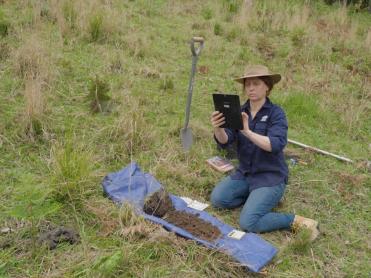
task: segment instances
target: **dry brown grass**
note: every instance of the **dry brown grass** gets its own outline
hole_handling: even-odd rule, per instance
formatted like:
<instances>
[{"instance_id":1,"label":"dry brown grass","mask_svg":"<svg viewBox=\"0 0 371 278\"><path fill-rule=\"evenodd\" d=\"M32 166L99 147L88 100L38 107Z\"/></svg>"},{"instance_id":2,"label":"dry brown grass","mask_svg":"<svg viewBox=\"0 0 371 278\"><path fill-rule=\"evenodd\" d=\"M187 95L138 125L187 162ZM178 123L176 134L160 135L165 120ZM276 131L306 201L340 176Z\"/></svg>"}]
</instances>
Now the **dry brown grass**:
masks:
<instances>
[{"instance_id":1,"label":"dry brown grass","mask_svg":"<svg viewBox=\"0 0 371 278\"><path fill-rule=\"evenodd\" d=\"M156 230L160 227L146 220L141 216L136 213L134 207L131 205L126 203L120 207L119 212L119 218L120 228L119 235L129 240L133 240L142 238L146 238Z\"/></svg>"},{"instance_id":2,"label":"dry brown grass","mask_svg":"<svg viewBox=\"0 0 371 278\"><path fill-rule=\"evenodd\" d=\"M52 69L50 56L41 42L38 36L35 35L30 37L26 37L21 47L13 52L13 67L16 74L24 80L24 91L25 107L23 113L23 119L26 133L31 139L38 135L45 134L46 126L45 122L46 100L45 93L47 92L49 85L54 77L54 72Z\"/></svg>"},{"instance_id":3,"label":"dry brown grass","mask_svg":"<svg viewBox=\"0 0 371 278\"><path fill-rule=\"evenodd\" d=\"M24 119L26 127L26 134L32 138L38 135L45 133L46 128L44 119L45 115L46 106L42 90L42 82L39 78L31 79L29 78L25 80L24 98L25 96L25 106Z\"/></svg>"},{"instance_id":4,"label":"dry brown grass","mask_svg":"<svg viewBox=\"0 0 371 278\"><path fill-rule=\"evenodd\" d=\"M96 16L101 17L102 21L99 26L101 35L101 40L108 40L112 37L118 37L124 30L122 28L126 26L127 22L126 14L122 14L115 6L114 1L84 0L78 0L74 1L70 0L48 0L48 3L50 18L57 23L60 33L63 38L67 37L76 36L82 38L91 39L91 21ZM40 5L36 5L34 14L38 14L40 9Z\"/></svg>"},{"instance_id":5,"label":"dry brown grass","mask_svg":"<svg viewBox=\"0 0 371 278\"><path fill-rule=\"evenodd\" d=\"M116 151L120 151L125 156L130 156L139 152L149 150L151 147L152 142L153 144L154 135L153 131L151 127L145 119L143 115L144 111L141 107L139 100L128 96L124 96L122 103L122 107L121 111L125 111L117 119L114 125L114 128L110 131L109 136L115 142L120 142L122 149Z\"/></svg>"},{"instance_id":6,"label":"dry brown grass","mask_svg":"<svg viewBox=\"0 0 371 278\"><path fill-rule=\"evenodd\" d=\"M50 60L49 56L39 37L34 35L24 39L20 47L13 53L14 67L16 74L22 78L27 79L40 79L46 82L50 81L52 77L52 72Z\"/></svg>"}]
</instances>

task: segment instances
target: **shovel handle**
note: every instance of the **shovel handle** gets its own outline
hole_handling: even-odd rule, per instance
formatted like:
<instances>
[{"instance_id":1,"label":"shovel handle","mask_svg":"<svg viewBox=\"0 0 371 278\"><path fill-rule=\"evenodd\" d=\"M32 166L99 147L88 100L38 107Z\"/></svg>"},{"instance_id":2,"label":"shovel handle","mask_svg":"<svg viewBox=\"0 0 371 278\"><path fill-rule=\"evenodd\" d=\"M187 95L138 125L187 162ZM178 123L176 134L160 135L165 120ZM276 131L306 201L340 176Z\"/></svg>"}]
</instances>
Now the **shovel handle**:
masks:
<instances>
[{"instance_id":1,"label":"shovel handle","mask_svg":"<svg viewBox=\"0 0 371 278\"><path fill-rule=\"evenodd\" d=\"M199 56L202 49L204 45L204 38L202 37L193 37L191 40L191 51L193 56ZM195 43L199 43L200 44L198 48L195 47Z\"/></svg>"}]
</instances>

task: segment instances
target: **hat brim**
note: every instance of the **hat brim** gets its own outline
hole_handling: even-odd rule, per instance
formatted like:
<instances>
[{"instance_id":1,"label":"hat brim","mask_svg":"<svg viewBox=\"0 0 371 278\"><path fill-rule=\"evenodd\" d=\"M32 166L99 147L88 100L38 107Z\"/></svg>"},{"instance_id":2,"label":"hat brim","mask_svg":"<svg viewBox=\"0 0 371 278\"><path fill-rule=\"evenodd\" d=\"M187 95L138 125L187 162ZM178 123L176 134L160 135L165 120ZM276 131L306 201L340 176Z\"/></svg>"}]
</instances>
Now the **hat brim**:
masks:
<instances>
[{"instance_id":1,"label":"hat brim","mask_svg":"<svg viewBox=\"0 0 371 278\"><path fill-rule=\"evenodd\" d=\"M244 80L248 78L259 77L270 77L272 79L273 83L274 84L278 83L281 79L281 75L279 74L270 74L266 75L259 74L255 75L250 75L244 76L237 78L234 79L234 81L236 81L242 84L244 84Z\"/></svg>"}]
</instances>

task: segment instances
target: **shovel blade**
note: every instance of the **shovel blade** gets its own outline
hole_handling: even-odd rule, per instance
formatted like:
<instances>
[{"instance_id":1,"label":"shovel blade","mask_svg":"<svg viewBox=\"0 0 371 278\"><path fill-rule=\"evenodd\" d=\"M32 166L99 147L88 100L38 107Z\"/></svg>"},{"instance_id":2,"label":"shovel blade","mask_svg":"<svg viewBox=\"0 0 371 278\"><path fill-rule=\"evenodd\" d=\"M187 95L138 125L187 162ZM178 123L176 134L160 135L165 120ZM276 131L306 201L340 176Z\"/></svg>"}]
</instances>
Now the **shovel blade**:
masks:
<instances>
[{"instance_id":1,"label":"shovel blade","mask_svg":"<svg viewBox=\"0 0 371 278\"><path fill-rule=\"evenodd\" d=\"M190 148L193 142L193 138L192 131L190 128L183 128L181 131L181 136L182 146L185 151L188 151Z\"/></svg>"}]
</instances>

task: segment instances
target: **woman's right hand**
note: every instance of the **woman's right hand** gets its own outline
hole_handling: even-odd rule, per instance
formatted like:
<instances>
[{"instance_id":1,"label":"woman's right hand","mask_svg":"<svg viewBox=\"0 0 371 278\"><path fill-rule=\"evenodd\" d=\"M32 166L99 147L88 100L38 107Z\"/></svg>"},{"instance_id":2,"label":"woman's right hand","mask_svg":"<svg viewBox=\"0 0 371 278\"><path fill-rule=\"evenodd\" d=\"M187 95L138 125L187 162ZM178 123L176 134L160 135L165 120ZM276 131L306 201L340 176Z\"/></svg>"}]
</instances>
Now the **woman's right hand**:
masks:
<instances>
[{"instance_id":1,"label":"woman's right hand","mask_svg":"<svg viewBox=\"0 0 371 278\"><path fill-rule=\"evenodd\" d=\"M225 119L224 115L220 112L218 111L214 111L211 115L211 123L215 130L216 129L221 129L220 126L221 126L225 123Z\"/></svg>"}]
</instances>

